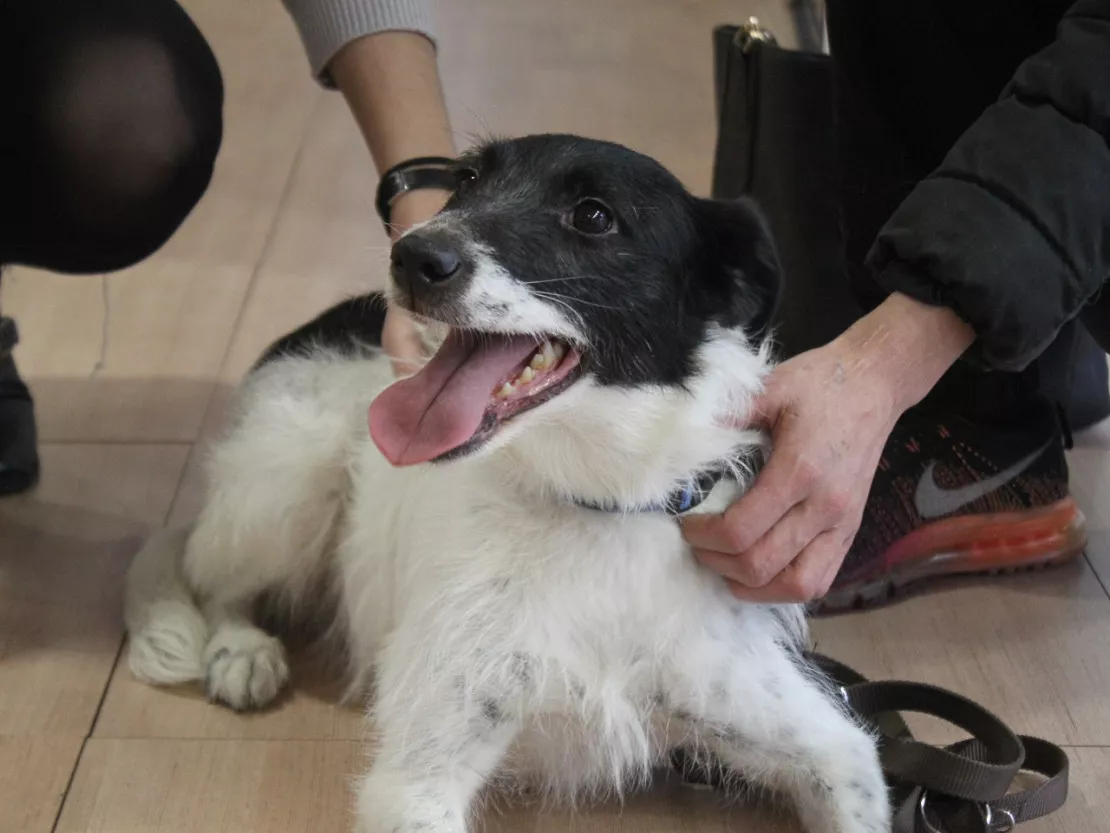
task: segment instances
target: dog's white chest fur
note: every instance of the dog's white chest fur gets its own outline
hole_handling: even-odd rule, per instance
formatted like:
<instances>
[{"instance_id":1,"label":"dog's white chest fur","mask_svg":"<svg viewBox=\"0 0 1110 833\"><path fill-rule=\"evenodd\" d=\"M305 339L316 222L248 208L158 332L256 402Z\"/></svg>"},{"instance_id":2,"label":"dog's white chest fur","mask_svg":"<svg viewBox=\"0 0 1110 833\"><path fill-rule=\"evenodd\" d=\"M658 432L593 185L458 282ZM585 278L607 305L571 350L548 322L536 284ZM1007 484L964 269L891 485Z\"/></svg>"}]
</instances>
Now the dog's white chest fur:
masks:
<instances>
[{"instance_id":1,"label":"dog's white chest fur","mask_svg":"<svg viewBox=\"0 0 1110 833\"><path fill-rule=\"evenodd\" d=\"M378 709L406 708L419 701L421 711L435 712L456 695L479 721L492 714L521 728L507 760L509 767L569 796L586 789L603 789L645 776L683 733L691 733L683 708L670 704L668 693L679 686L694 701L707 697L713 680L691 688L700 668L718 667L749 654L753 684L764 682L759 658L787 620L801 634L801 616L740 605L728 595L719 579L695 565L674 519L661 514L617 515L513 493L499 477L497 459L462 461L444 470L394 470L368 445L360 453L349 517L355 520L339 547L344 611L357 669L382 666ZM390 654L425 657L428 673L412 679L389 677ZM575 766L569 773L565 763L572 748Z\"/></svg>"}]
</instances>

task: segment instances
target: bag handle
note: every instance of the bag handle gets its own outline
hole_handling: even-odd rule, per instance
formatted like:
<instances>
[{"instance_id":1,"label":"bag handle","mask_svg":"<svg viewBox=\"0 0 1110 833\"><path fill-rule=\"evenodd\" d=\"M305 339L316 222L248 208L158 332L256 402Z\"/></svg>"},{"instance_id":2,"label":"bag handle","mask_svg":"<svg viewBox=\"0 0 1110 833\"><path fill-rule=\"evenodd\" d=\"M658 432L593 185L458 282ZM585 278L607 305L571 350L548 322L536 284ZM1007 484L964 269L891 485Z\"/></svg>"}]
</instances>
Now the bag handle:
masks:
<instances>
[{"instance_id":1,"label":"bag handle","mask_svg":"<svg viewBox=\"0 0 1110 833\"><path fill-rule=\"evenodd\" d=\"M960 695L935 686L902 681L872 682L841 662L814 653L806 656L832 680L848 707L880 732L880 761L894 791L893 833L1007 833L1020 824L1052 813L1067 801L1069 762L1062 748L1039 738L1017 735L990 711ZM899 713L908 711L928 714L958 726L973 737L941 748L915 740ZM1042 775L1046 780L1035 787L1013 793L1007 792L1022 770Z\"/></svg>"}]
</instances>

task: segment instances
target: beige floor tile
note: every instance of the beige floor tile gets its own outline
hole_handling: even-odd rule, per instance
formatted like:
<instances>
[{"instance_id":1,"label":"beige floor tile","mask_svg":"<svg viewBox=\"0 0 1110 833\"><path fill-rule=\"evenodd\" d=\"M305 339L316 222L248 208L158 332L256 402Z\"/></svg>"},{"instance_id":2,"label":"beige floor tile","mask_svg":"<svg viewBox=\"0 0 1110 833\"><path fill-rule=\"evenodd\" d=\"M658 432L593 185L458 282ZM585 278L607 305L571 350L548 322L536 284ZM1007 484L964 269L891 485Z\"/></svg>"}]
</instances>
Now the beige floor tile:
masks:
<instances>
[{"instance_id":1,"label":"beige floor tile","mask_svg":"<svg viewBox=\"0 0 1110 833\"><path fill-rule=\"evenodd\" d=\"M198 439L191 450L179 488L172 505L167 524L175 528L191 523L197 516L202 507L205 494L205 460L211 444L220 434L226 426L234 389L230 385L219 383L214 388Z\"/></svg>"},{"instance_id":2,"label":"beige floor tile","mask_svg":"<svg viewBox=\"0 0 1110 833\"><path fill-rule=\"evenodd\" d=\"M288 181L288 177L316 100L323 93L311 78L295 28L281 4L266 0L241 0L230 4L220 0L184 0L183 4L207 38L221 67L225 89L223 142L214 179L201 205L159 255L194 262L254 265L262 251Z\"/></svg>"},{"instance_id":3,"label":"beige floor tile","mask_svg":"<svg viewBox=\"0 0 1110 833\"><path fill-rule=\"evenodd\" d=\"M1110 593L1110 531L1091 532L1086 554L1089 562L1105 589Z\"/></svg>"},{"instance_id":4,"label":"beige floor tile","mask_svg":"<svg viewBox=\"0 0 1110 833\"><path fill-rule=\"evenodd\" d=\"M301 740L361 740L367 735L363 715L357 705L345 706L338 704L343 690L338 675L323 673L304 651L294 654L291 692L269 711L253 714L239 714L207 702L200 684L169 689L151 687L132 679L123 660L117 665L96 725L95 736L99 738L234 739Z\"/></svg>"},{"instance_id":5,"label":"beige floor tile","mask_svg":"<svg viewBox=\"0 0 1110 833\"><path fill-rule=\"evenodd\" d=\"M128 562L150 525L161 523L183 469L186 447L112 446L48 446L43 449L43 482L34 495L0 501L0 737L46 735L82 738L89 731L123 635L120 619L122 579Z\"/></svg>"},{"instance_id":6,"label":"beige floor tile","mask_svg":"<svg viewBox=\"0 0 1110 833\"><path fill-rule=\"evenodd\" d=\"M1069 462L1071 490L1086 517L1089 529L1093 531L1110 531L1110 447L1105 448L1100 445L1077 449L1069 454Z\"/></svg>"},{"instance_id":7,"label":"beige floor tile","mask_svg":"<svg viewBox=\"0 0 1110 833\"><path fill-rule=\"evenodd\" d=\"M47 442L145 441L150 442L192 441L196 436L250 277L250 267L239 265L211 266L156 257L128 270L102 278L74 278L15 269L5 280L5 307L19 320L24 339L15 357L34 391L41 436Z\"/></svg>"},{"instance_id":8,"label":"beige floor tile","mask_svg":"<svg viewBox=\"0 0 1110 833\"><path fill-rule=\"evenodd\" d=\"M275 226L272 242L266 251L221 372L221 381L236 382L272 340L305 322L322 309L348 295L383 287L388 267L388 240L372 207L376 180L370 156L341 97L329 95L320 101Z\"/></svg>"},{"instance_id":9,"label":"beige floor tile","mask_svg":"<svg viewBox=\"0 0 1110 833\"><path fill-rule=\"evenodd\" d=\"M355 771L360 756L357 744L334 742L92 740L87 744L56 831L103 833L266 833L344 830L348 807L347 776Z\"/></svg>"},{"instance_id":10,"label":"beige floor tile","mask_svg":"<svg viewBox=\"0 0 1110 833\"><path fill-rule=\"evenodd\" d=\"M1072 748L1066 750L1070 760L1070 776L1068 800L1064 807L1049 817L1022 825L1017 829L1022 833L1093 833L1110 829L1110 793L1106 786L1110 781L1110 748Z\"/></svg>"},{"instance_id":11,"label":"beige floor tile","mask_svg":"<svg viewBox=\"0 0 1110 833\"><path fill-rule=\"evenodd\" d=\"M0 737L0 830L16 833L49 833L52 829L69 779L77 763L82 743L81 737L59 738Z\"/></svg>"},{"instance_id":12,"label":"beige floor tile","mask_svg":"<svg viewBox=\"0 0 1110 833\"><path fill-rule=\"evenodd\" d=\"M851 664L869 677L919 680L952 689L984 704L1020 732L1043 736L1059 744L1110 745L1110 652L1106 649L1110 615L1110 601L1089 566L1083 560L1073 565L1025 575L966 580L885 609L815 621L818 650ZM951 740L956 734L930 725L930 739Z\"/></svg>"},{"instance_id":13,"label":"beige floor tile","mask_svg":"<svg viewBox=\"0 0 1110 833\"><path fill-rule=\"evenodd\" d=\"M88 743L57 829L58 833L266 833L350 830L350 780L363 764L359 744L337 741L194 741L93 739ZM482 829L495 833L526 830L545 831L685 833L695 831L782 833L795 829L766 811L724 807L712 796L665 786L652 795L632 797L622 811L612 806L588 809L576 815L500 805L483 819Z\"/></svg>"},{"instance_id":14,"label":"beige floor tile","mask_svg":"<svg viewBox=\"0 0 1110 833\"><path fill-rule=\"evenodd\" d=\"M348 784L363 762L359 744L337 741L236 741L92 740L86 748L57 829L58 833L274 833L350 829ZM647 795L632 796L622 809L612 805L586 808L575 814L517 806L496 799L482 821L482 829L497 833L515 831L599 833L725 833L784 833L798 829L771 808L723 807L716 797L663 783ZM1071 788L1068 803L1054 816L1023 826L1023 833L1100 831L1110 808L1110 795L1104 787L1110 775L1110 748L1068 749L1071 760Z\"/></svg>"}]
</instances>

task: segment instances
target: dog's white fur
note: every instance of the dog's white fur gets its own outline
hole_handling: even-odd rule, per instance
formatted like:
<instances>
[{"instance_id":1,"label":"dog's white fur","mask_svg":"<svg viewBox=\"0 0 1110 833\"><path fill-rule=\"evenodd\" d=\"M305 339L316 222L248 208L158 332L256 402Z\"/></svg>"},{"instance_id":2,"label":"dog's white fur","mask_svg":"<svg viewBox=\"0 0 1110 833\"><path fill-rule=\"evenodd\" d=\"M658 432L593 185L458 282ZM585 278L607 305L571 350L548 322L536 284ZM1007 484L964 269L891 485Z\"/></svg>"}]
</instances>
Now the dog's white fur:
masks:
<instances>
[{"instance_id":1,"label":"dog's white fur","mask_svg":"<svg viewBox=\"0 0 1110 833\"><path fill-rule=\"evenodd\" d=\"M263 593L275 594L295 617L315 613L330 586L339 600L334 629L345 645L353 693L374 695L372 715L380 740L375 760L358 787L357 819L364 833L462 833L479 790L497 773L537 783L564 800L633 788L681 742L717 756L753 784L783 790L793 798L810 833L879 833L890 829L885 791L873 741L793 655L806 636L801 609L740 604L718 577L696 565L673 519L654 513L610 514L574 506L571 497L636 505L662 499L679 479L760 440L720 419L744 414L767 369L767 358L736 332L718 330L702 346L700 372L687 390L602 388L585 377L560 396L508 423L482 452L450 463L394 469L380 455L365 430L368 403L391 379L388 361L370 351L357 360L322 350L265 364L245 380L230 431L210 456L208 501L191 531L161 533L139 554L128 578L126 620L130 635L130 669L154 685L204 679L211 698L241 710L271 703L290 676L281 643L252 623L250 605ZM720 486L703 510L721 506L735 494Z\"/></svg>"}]
</instances>

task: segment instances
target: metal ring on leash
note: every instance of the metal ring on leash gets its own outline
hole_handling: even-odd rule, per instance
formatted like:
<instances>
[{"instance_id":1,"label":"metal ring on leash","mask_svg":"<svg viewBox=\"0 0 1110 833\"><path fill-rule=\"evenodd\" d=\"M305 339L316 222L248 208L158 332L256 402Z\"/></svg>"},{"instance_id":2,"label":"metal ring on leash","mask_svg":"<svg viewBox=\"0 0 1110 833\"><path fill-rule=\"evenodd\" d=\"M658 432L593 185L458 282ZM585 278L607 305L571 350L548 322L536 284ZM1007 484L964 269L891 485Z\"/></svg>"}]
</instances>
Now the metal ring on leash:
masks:
<instances>
[{"instance_id":1,"label":"metal ring on leash","mask_svg":"<svg viewBox=\"0 0 1110 833\"><path fill-rule=\"evenodd\" d=\"M1013 813L1007 809L995 809L988 803L983 803L978 805L986 833L1010 833L1016 828L1016 820ZM918 813L926 833L947 833L943 829L936 826L930 819L928 813L928 792L923 790L918 806Z\"/></svg>"}]
</instances>

